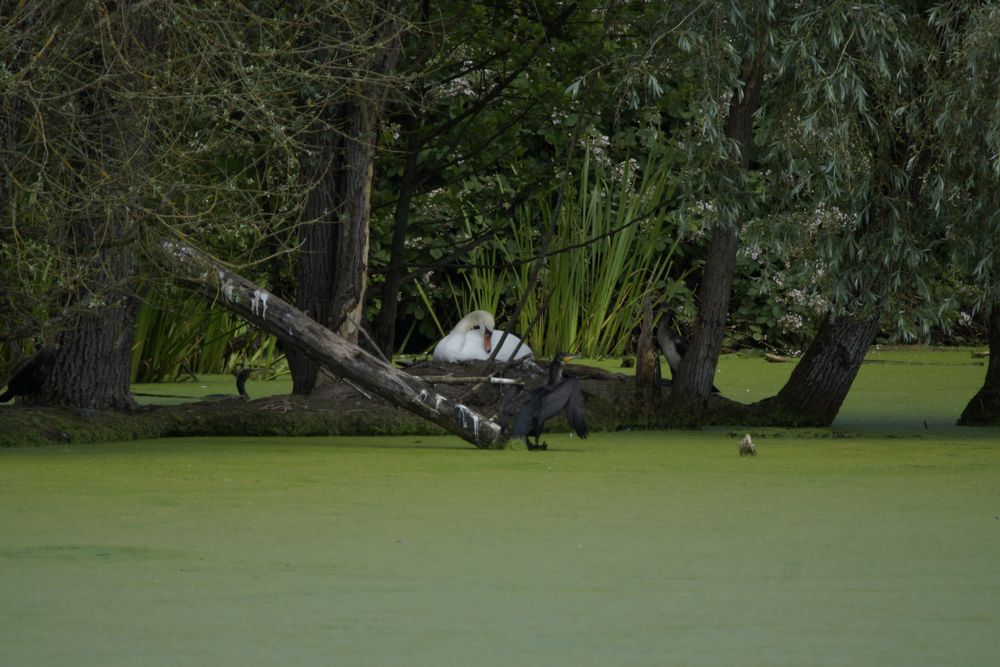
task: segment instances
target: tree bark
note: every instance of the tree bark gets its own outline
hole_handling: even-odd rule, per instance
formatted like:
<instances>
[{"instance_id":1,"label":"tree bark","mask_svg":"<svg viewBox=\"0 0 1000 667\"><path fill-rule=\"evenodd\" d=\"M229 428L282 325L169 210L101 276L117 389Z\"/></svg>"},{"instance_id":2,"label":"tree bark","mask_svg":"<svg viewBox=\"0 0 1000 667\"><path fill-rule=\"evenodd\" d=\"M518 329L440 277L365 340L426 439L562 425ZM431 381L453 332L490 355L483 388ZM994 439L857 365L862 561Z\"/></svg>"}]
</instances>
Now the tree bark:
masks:
<instances>
[{"instance_id":1,"label":"tree bark","mask_svg":"<svg viewBox=\"0 0 1000 667\"><path fill-rule=\"evenodd\" d=\"M958 421L959 425L974 426L993 426L1000 425L1000 301L992 304L992 312L988 320L989 359L986 376L982 387L968 403Z\"/></svg>"},{"instance_id":2,"label":"tree bark","mask_svg":"<svg viewBox=\"0 0 1000 667\"><path fill-rule=\"evenodd\" d=\"M47 404L64 404L99 410L128 410L136 405L130 393L132 339L137 302L131 289L134 266L134 249L124 248L105 255L115 268L107 272L107 279L121 287L105 292L104 299L112 301L93 312L81 312L74 319L70 328L61 330L56 339L56 354L39 400ZM83 308L82 302L75 307Z\"/></svg>"},{"instance_id":3,"label":"tree bark","mask_svg":"<svg viewBox=\"0 0 1000 667\"><path fill-rule=\"evenodd\" d=\"M692 426L700 426L704 421L724 336L739 241L738 220L721 220L713 231L702 282L699 291L699 316L689 349L677 377L673 379L670 409L675 421ZM746 63L742 74L743 90L734 92L726 122L726 135L736 141L739 148L738 169L749 170L753 131L753 117L759 105L764 71L764 45L759 43L757 53Z\"/></svg>"},{"instance_id":4,"label":"tree bark","mask_svg":"<svg viewBox=\"0 0 1000 667\"><path fill-rule=\"evenodd\" d=\"M378 34L371 61L358 67L376 80L375 85L358 83L355 97L330 114L333 126L316 133L318 160L314 162L311 175L315 184L306 207L307 222L303 227L297 303L308 315L348 340L356 343L363 316L363 301L367 280L371 187L381 114L386 94L385 86L377 81L394 69L401 47L401 22L396 15L386 17ZM312 358L293 350L288 354L294 393L307 394L315 388L319 370Z\"/></svg>"},{"instance_id":5,"label":"tree bark","mask_svg":"<svg viewBox=\"0 0 1000 667\"><path fill-rule=\"evenodd\" d=\"M76 97L80 108L95 120L76 131L87 155L70 159L75 168L77 199L82 204L71 210L67 233L58 241L82 279L71 286L65 305L69 320L56 334L55 355L39 401L101 410L133 408L135 404L130 392L132 338L138 303L135 293L137 254L134 240L138 224L135 211L141 210L141 183L152 151L143 110L132 107L133 93L147 85L144 74L156 47L156 24L153 15L136 11L137 0L108 5L106 18L95 13L93 30L106 33L116 43L105 52L89 44L81 61L91 60L92 71L102 73L97 80L89 80Z\"/></svg>"},{"instance_id":6,"label":"tree bark","mask_svg":"<svg viewBox=\"0 0 1000 667\"><path fill-rule=\"evenodd\" d=\"M643 315L636 351L636 365L635 380L637 397L647 418L651 418L658 410L661 396L661 378L659 354L654 338L653 310L651 300L648 295L644 300Z\"/></svg>"},{"instance_id":7,"label":"tree bark","mask_svg":"<svg viewBox=\"0 0 1000 667\"><path fill-rule=\"evenodd\" d=\"M284 301L253 284L194 247L176 240L160 239L151 249L151 255L161 258L169 270L183 283L205 294L207 298L216 299L225 307L307 355L316 363L337 375L345 377L396 405L436 424L481 448L498 449L504 447L507 440L497 424L463 405L455 403L435 392L433 386L380 360L319 324Z\"/></svg>"},{"instance_id":8,"label":"tree bark","mask_svg":"<svg viewBox=\"0 0 1000 667\"><path fill-rule=\"evenodd\" d=\"M755 409L759 414L768 418L768 423L784 426L828 426L832 424L851 387L866 353L870 347L878 330L879 313L863 318L840 316L826 319L803 357L796 366L789 379L777 395L758 404Z\"/></svg>"},{"instance_id":9,"label":"tree bark","mask_svg":"<svg viewBox=\"0 0 1000 667\"><path fill-rule=\"evenodd\" d=\"M297 278L296 304L308 317L325 326L331 325L332 293L337 265L334 261L339 211L337 191L342 175L335 165L336 141L333 132L326 132L316 137L314 144L317 155L311 160L303 160L303 172L313 185L307 197L303 212L307 222L301 227L301 240L296 264ZM309 394L316 385L319 369L311 359L298 349L285 350L293 382L293 394Z\"/></svg>"}]
</instances>

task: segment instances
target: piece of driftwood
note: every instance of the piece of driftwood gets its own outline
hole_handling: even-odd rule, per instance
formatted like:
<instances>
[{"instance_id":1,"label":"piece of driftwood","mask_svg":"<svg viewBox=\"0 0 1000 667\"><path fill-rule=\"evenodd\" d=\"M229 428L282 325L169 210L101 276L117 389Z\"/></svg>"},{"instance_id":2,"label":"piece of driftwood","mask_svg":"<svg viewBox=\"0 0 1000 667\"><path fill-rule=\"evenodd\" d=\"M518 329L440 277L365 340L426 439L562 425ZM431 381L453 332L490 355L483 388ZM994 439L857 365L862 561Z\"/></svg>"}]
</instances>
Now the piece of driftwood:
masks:
<instances>
[{"instance_id":1,"label":"piece of driftwood","mask_svg":"<svg viewBox=\"0 0 1000 667\"><path fill-rule=\"evenodd\" d=\"M990 351L972 351L972 358L988 358L990 355Z\"/></svg>"},{"instance_id":2,"label":"piece of driftwood","mask_svg":"<svg viewBox=\"0 0 1000 667\"><path fill-rule=\"evenodd\" d=\"M219 303L252 324L278 337L283 343L297 347L335 375L343 377L400 407L434 423L481 448L503 448L507 441L499 425L466 406L452 401L436 392L432 384L398 369L335 334L286 302L241 276L198 248L178 238L159 238L151 249L176 279Z\"/></svg>"},{"instance_id":3,"label":"piece of driftwood","mask_svg":"<svg viewBox=\"0 0 1000 667\"><path fill-rule=\"evenodd\" d=\"M767 361L771 363L781 363L793 361L793 358L791 357L769 353L765 353L763 358Z\"/></svg>"},{"instance_id":4,"label":"piece of driftwood","mask_svg":"<svg viewBox=\"0 0 1000 667\"><path fill-rule=\"evenodd\" d=\"M469 384L486 383L500 385L515 385L524 386L524 381L512 378L500 378L489 376L466 376L444 375L425 375L420 377L425 381L434 384L438 383L445 384Z\"/></svg>"}]
</instances>

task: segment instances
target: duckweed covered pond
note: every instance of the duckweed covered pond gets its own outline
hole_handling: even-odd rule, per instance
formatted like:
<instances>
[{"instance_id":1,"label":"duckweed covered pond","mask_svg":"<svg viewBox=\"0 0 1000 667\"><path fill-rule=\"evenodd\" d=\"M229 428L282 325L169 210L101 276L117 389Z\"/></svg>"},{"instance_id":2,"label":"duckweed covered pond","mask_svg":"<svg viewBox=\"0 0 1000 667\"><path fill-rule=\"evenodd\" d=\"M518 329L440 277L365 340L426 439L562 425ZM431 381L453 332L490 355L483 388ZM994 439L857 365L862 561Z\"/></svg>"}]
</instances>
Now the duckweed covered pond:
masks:
<instances>
[{"instance_id":1,"label":"duckweed covered pond","mask_svg":"<svg viewBox=\"0 0 1000 667\"><path fill-rule=\"evenodd\" d=\"M867 364L834 430L760 432L757 459L738 457L736 431L597 433L584 442L561 433L548 436L550 452L478 451L451 437L163 440L0 451L0 664L21 665L728 665L993 665L1000 646L1000 518L1000 429L961 429L951 424L985 372L964 353L920 353L912 362L902 353L886 353L894 364ZM720 389L766 394L791 368L728 356L720 368Z\"/></svg>"}]
</instances>

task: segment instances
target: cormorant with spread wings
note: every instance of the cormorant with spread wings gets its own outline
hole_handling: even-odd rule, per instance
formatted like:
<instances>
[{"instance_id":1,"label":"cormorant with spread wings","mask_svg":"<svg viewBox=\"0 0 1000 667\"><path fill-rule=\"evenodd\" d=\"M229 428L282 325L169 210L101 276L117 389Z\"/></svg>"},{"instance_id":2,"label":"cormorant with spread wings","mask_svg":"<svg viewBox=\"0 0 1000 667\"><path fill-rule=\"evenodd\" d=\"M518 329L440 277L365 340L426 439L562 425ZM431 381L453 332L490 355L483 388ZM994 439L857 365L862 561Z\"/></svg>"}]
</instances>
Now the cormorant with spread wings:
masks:
<instances>
[{"instance_id":1,"label":"cormorant with spread wings","mask_svg":"<svg viewBox=\"0 0 1000 667\"><path fill-rule=\"evenodd\" d=\"M586 425L583 396L579 382L575 377L562 375L567 360L576 356L561 351L555 355L550 365L549 380L547 384L515 397L514 404L506 412L508 417L513 414L510 436L518 438L523 437L529 450L547 450L547 443L539 443L539 439L548 420L562 412L570 425L580 438L586 438L588 434ZM529 441L532 436L535 442Z\"/></svg>"}]
</instances>

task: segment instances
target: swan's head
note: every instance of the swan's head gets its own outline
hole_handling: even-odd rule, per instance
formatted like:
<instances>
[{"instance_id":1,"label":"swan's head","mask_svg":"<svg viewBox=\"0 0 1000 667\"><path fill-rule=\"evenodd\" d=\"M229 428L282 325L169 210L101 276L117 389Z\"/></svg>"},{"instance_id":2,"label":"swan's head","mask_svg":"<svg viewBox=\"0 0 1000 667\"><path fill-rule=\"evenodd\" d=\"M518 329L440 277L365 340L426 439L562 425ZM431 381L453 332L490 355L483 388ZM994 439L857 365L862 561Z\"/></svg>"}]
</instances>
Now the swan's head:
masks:
<instances>
[{"instance_id":1,"label":"swan's head","mask_svg":"<svg viewBox=\"0 0 1000 667\"><path fill-rule=\"evenodd\" d=\"M485 352L492 353L492 334L495 327L495 321L493 316L489 312L481 310L476 310L464 317L456 326L455 330L465 334L477 329L482 331L483 337L483 345Z\"/></svg>"}]
</instances>

